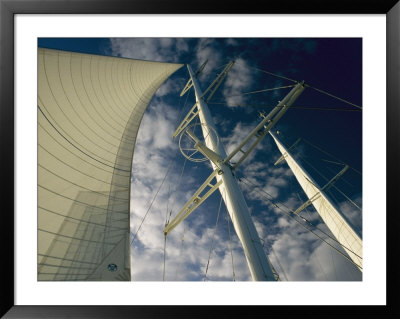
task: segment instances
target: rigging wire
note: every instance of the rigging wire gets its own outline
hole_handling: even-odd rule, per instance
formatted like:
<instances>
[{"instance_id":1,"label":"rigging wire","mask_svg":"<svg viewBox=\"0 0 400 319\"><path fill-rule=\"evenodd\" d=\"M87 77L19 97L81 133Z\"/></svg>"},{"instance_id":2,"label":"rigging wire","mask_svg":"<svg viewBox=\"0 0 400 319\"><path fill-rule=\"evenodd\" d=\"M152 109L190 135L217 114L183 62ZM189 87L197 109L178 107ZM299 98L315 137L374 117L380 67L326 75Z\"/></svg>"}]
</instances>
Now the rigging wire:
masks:
<instances>
[{"instance_id":1,"label":"rigging wire","mask_svg":"<svg viewBox=\"0 0 400 319\"><path fill-rule=\"evenodd\" d=\"M315 235L317 238L325 243L357 267L361 269L363 269L355 263L348 257L335 247L302 223L291 215L296 215L293 210L292 210L282 203L279 203L281 206L279 206L275 203L269 198L262 196L266 199L275 207L291 218L308 231ZM313 224L302 216L299 216L303 221L319 230L321 232L325 235L330 239L335 242L361 259L363 258L359 256L350 249L346 247L342 244L338 242L335 238L333 238L318 227ZM263 189L260 191L266 194L272 198L272 195L269 194L264 190ZM280 207L282 206L286 208L289 212L289 213L285 211ZM246 178L242 177L238 180L240 181L247 180ZM250 182L248 182L257 188L259 188L260 187L256 185ZM246 182L245 185L249 186Z\"/></svg>"},{"instance_id":2,"label":"rigging wire","mask_svg":"<svg viewBox=\"0 0 400 319\"><path fill-rule=\"evenodd\" d=\"M163 255L164 253L163 260L163 281L165 281L165 277L166 259L166 244L167 236L164 232L164 244ZM168 222L168 217L169 203L171 191L170 190L170 184L168 187L167 208L166 211L165 226L166 226Z\"/></svg>"},{"instance_id":3,"label":"rigging wire","mask_svg":"<svg viewBox=\"0 0 400 319\"><path fill-rule=\"evenodd\" d=\"M176 154L171 160L166 173L158 189L149 206L135 234L134 234L130 244L132 245L137 236L137 235L143 224L153 204L166 179L175 163L176 158ZM175 201L173 201L169 216L168 215L168 208L170 197L170 189L169 187L168 195L167 208L165 225L168 225L172 212L172 208L174 205ZM163 277L163 281L165 281L166 254L166 244L167 236L168 235L164 234L164 254ZM189 94L190 94L190 89L186 97L185 102L178 117L178 123L183 114L184 109L185 109ZM176 190L180 183L186 163L186 159L185 160L181 172L177 186L174 193L176 196ZM181 101L181 97L179 100L179 106Z\"/></svg>"},{"instance_id":4,"label":"rigging wire","mask_svg":"<svg viewBox=\"0 0 400 319\"><path fill-rule=\"evenodd\" d=\"M346 163L340 159L329 153L316 145L304 138L303 137L303 141L304 141L311 146L318 150L326 155L327 155L333 158L341 163L341 164L346 165Z\"/></svg>"},{"instance_id":5,"label":"rigging wire","mask_svg":"<svg viewBox=\"0 0 400 319\"><path fill-rule=\"evenodd\" d=\"M176 157L176 153L175 155L171 160L168 167L167 171L162 181L147 210L139 226L130 243L132 245L147 216L165 181L175 163ZM164 235L164 259L163 278L163 282L165 278L165 270L166 248L166 235ZM179 120L183 113L183 111L186 105L190 91L189 91L186 97L186 99L184 105L181 110L180 114L178 117L178 122L179 124ZM166 224L168 223L172 213L172 208L168 219L168 204L167 202ZM181 179L183 172L186 163L185 159L180 177ZM170 196L170 191L168 194L168 203ZM179 104L180 106L181 99L179 99Z\"/></svg>"},{"instance_id":6,"label":"rigging wire","mask_svg":"<svg viewBox=\"0 0 400 319\"><path fill-rule=\"evenodd\" d=\"M352 183L342 176L341 176L340 180L344 182L346 184L352 188L356 187L352 184ZM337 165L341 165L343 164L331 161L324 159L321 158L320 160L323 162L332 163ZM336 171L331 168L327 166L326 169L330 171L330 172L335 174L338 172Z\"/></svg>"},{"instance_id":7,"label":"rigging wire","mask_svg":"<svg viewBox=\"0 0 400 319\"><path fill-rule=\"evenodd\" d=\"M293 87L296 85L290 85L286 86L282 86L273 88L258 90L256 91L244 92L240 94L237 95L246 95L259 93L264 92L276 90L287 88ZM236 95L229 95L232 96L238 96Z\"/></svg>"},{"instance_id":8,"label":"rigging wire","mask_svg":"<svg viewBox=\"0 0 400 319\"><path fill-rule=\"evenodd\" d=\"M336 197L332 192L331 190L328 190L328 192L330 196L335 202L338 207L340 207L340 203L339 202L336 198ZM362 230L357 224L351 223L354 228L356 228L359 234L362 234ZM353 202L349 199L349 202L354 205L358 208L358 206ZM344 196L347 198L345 194L341 194ZM337 190L340 192L340 191L338 188ZM360 211L361 212L362 212L361 208ZM358 218L358 215L357 216Z\"/></svg>"},{"instance_id":9,"label":"rigging wire","mask_svg":"<svg viewBox=\"0 0 400 319\"><path fill-rule=\"evenodd\" d=\"M253 91L248 92L244 92L237 94L230 94L229 97L233 97L238 96L247 95L259 93L271 91L276 90L287 88L293 87L296 85L289 85L287 86L283 86L272 88L265 89ZM211 104L209 101L208 104Z\"/></svg>"},{"instance_id":10,"label":"rigging wire","mask_svg":"<svg viewBox=\"0 0 400 319\"><path fill-rule=\"evenodd\" d=\"M340 165L345 165L342 163L333 161L325 159L320 158L322 159L320 160L328 163L330 163Z\"/></svg>"},{"instance_id":11,"label":"rigging wire","mask_svg":"<svg viewBox=\"0 0 400 319\"><path fill-rule=\"evenodd\" d=\"M334 271L335 278L336 282L338 278L337 277L336 267L334 261L332 250L330 250L330 253L333 267Z\"/></svg>"},{"instance_id":12,"label":"rigging wire","mask_svg":"<svg viewBox=\"0 0 400 319\"><path fill-rule=\"evenodd\" d=\"M331 186L334 188L341 194L353 205L361 212L362 212L362 208L360 207L343 192L334 184ZM301 159L306 163L314 170L315 170L317 174L321 176L325 181L329 181L329 179L327 178L316 168L308 161L303 157L300 156ZM315 184L314 186L316 186Z\"/></svg>"},{"instance_id":13,"label":"rigging wire","mask_svg":"<svg viewBox=\"0 0 400 319\"><path fill-rule=\"evenodd\" d=\"M230 62L227 63L222 65L218 67L214 68L214 70L218 70L223 68L227 66Z\"/></svg>"},{"instance_id":14,"label":"rigging wire","mask_svg":"<svg viewBox=\"0 0 400 319\"><path fill-rule=\"evenodd\" d=\"M137 236L137 235L143 224L153 204L166 179L175 163L176 154L171 160L166 173L162 181L145 214L135 234L134 234L130 244L132 245ZM163 281L165 281L166 256L166 246L167 236L168 235L164 234L164 246L163 277ZM168 212L170 196L170 187L169 185L168 195L167 208L165 224L166 225L168 224L172 213L172 207L168 217ZM185 103L181 110L180 114L178 117L178 124L182 114L187 102L190 91L189 91L186 97ZM186 159L185 160L181 172L179 179L178 184L176 188L179 186L183 173L186 163ZM179 98L179 105L181 101ZM174 193L176 195L176 189ZM173 202L172 205L173 206L175 202Z\"/></svg>"},{"instance_id":15,"label":"rigging wire","mask_svg":"<svg viewBox=\"0 0 400 319\"><path fill-rule=\"evenodd\" d=\"M216 222L214 229L214 233L213 234L210 248L209 253L208 259L204 276L203 281L206 281L207 275L208 270L211 257L211 254L213 249L214 243L214 239L216 232L219 218L221 206L222 204L222 195L219 203L219 207L217 215Z\"/></svg>"},{"instance_id":16,"label":"rigging wire","mask_svg":"<svg viewBox=\"0 0 400 319\"><path fill-rule=\"evenodd\" d=\"M168 235L164 234L164 256L163 271L163 281L165 281L165 276L166 260L166 246L167 236Z\"/></svg>"},{"instance_id":17,"label":"rigging wire","mask_svg":"<svg viewBox=\"0 0 400 319\"><path fill-rule=\"evenodd\" d=\"M314 87L308 84L306 84L304 85L319 92L327 95L334 98L339 100L343 102L353 106L361 110L362 110L362 107L360 106L343 99L336 96L320 89Z\"/></svg>"},{"instance_id":18,"label":"rigging wire","mask_svg":"<svg viewBox=\"0 0 400 319\"><path fill-rule=\"evenodd\" d=\"M341 194L353 205L361 212L362 212L362 208L360 207L352 200L344 193L338 188L334 185L332 186Z\"/></svg>"},{"instance_id":19,"label":"rigging wire","mask_svg":"<svg viewBox=\"0 0 400 319\"><path fill-rule=\"evenodd\" d=\"M181 119L183 115L183 112L185 109L187 102L189 96L192 91L190 87L186 95L186 97L183 107L182 107L175 126L176 127L180 124L182 120ZM178 108L180 107L181 99L180 97L179 99L179 103Z\"/></svg>"},{"instance_id":20,"label":"rigging wire","mask_svg":"<svg viewBox=\"0 0 400 319\"><path fill-rule=\"evenodd\" d=\"M165 225L167 225L168 220L169 204L170 196L171 194L170 185L169 183L168 190L167 203L166 216L165 221Z\"/></svg>"},{"instance_id":21,"label":"rigging wire","mask_svg":"<svg viewBox=\"0 0 400 319\"><path fill-rule=\"evenodd\" d=\"M137 236L137 235L143 224L157 196L167 177L172 168L174 163L175 163L176 155L171 159L171 160L165 175L161 183L148 208L139 226L130 243L132 245Z\"/></svg>"},{"instance_id":22,"label":"rigging wire","mask_svg":"<svg viewBox=\"0 0 400 319\"><path fill-rule=\"evenodd\" d=\"M332 94L325 91L312 86L306 83L304 85L319 92L327 95L331 97L336 99L353 106L361 110L362 110L362 107L353 103L338 97ZM273 76L287 80L291 81L295 83L299 83L299 81L280 75L264 70L254 67L248 66L243 63L238 62L241 64L252 69L254 69Z\"/></svg>"},{"instance_id":23,"label":"rigging wire","mask_svg":"<svg viewBox=\"0 0 400 319\"><path fill-rule=\"evenodd\" d=\"M291 81L291 82L298 83L298 81L287 77L284 77L284 76L272 73L265 70L263 70L259 68L249 66L244 64L245 63L238 62L238 63L255 70L260 71L267 74L280 78Z\"/></svg>"},{"instance_id":24,"label":"rigging wire","mask_svg":"<svg viewBox=\"0 0 400 319\"><path fill-rule=\"evenodd\" d=\"M304 141L311 146L315 148L321 152L333 158L341 163L341 164L346 165L346 163L340 159L329 153L316 145L312 143L306 139L303 138ZM350 168L356 172L360 175L362 175L362 173L356 169L347 164L349 167Z\"/></svg>"},{"instance_id":25,"label":"rigging wire","mask_svg":"<svg viewBox=\"0 0 400 319\"><path fill-rule=\"evenodd\" d=\"M181 183L183 174L184 172L187 161L187 158L185 158L182 167L178 181L174 191L173 200L171 205L171 209L169 211L169 217L168 214L168 206L170 198L170 192L169 190L168 197L167 209L165 225L166 226L169 224L170 220L176 200L177 191ZM191 88L190 88L188 93L186 96L185 102L178 117L178 120L175 126L178 126L181 121L182 115L187 103L188 98L191 92ZM165 275L166 253L166 240L167 234L164 234L164 256L163 277L163 282L165 279ZM182 238L182 243L180 249L180 253L178 254L181 254L183 250L184 239L185 229L185 223ZM176 269L175 276L175 280L177 276L177 271ZM198 123L199 119L198 120L198 116L195 123ZM179 101L179 105L180 105L181 99L180 97Z\"/></svg>"},{"instance_id":26,"label":"rigging wire","mask_svg":"<svg viewBox=\"0 0 400 319\"><path fill-rule=\"evenodd\" d=\"M181 246L179 252L179 256L183 255L182 254L184 243L184 239L186 227L185 223L183 223L183 230L181 242ZM178 279L177 278L178 271L178 267L176 267L174 280Z\"/></svg>"},{"instance_id":27,"label":"rigging wire","mask_svg":"<svg viewBox=\"0 0 400 319\"><path fill-rule=\"evenodd\" d=\"M168 195L167 208L165 226L167 226L168 225L172 214L174 203L175 205L175 199L173 202L170 211L168 208L170 197L170 186L169 188ZM187 159L185 157L184 163L182 167L180 176L179 177L177 185L175 189L174 196L174 200L176 197L177 190L180 184L181 180L185 167ZM166 254L166 240L167 234L164 234L164 257L163 276L163 282L165 279L165 274ZM182 238L182 248L183 246L183 236ZM168 214L168 210L169 212L169 217Z\"/></svg>"},{"instance_id":28,"label":"rigging wire","mask_svg":"<svg viewBox=\"0 0 400 319\"><path fill-rule=\"evenodd\" d=\"M184 161L179 178L174 193L174 199L172 203L171 208L169 219L168 219L167 223L168 225L172 214L172 213L175 203L176 200L177 190L181 183L182 178L185 168L186 164L188 159L185 157ZM198 116L194 125L196 126L199 121L199 120Z\"/></svg>"},{"instance_id":29,"label":"rigging wire","mask_svg":"<svg viewBox=\"0 0 400 319\"><path fill-rule=\"evenodd\" d=\"M333 200L338 207L340 206L339 203L339 202L334 195L331 190L330 188L328 191L327 189L327 192L329 195Z\"/></svg>"},{"instance_id":30,"label":"rigging wire","mask_svg":"<svg viewBox=\"0 0 400 319\"><path fill-rule=\"evenodd\" d=\"M352 188L356 187L355 186L345 178L343 176L339 179L344 182L349 186ZM328 167L325 168L330 171L330 172L335 174L338 173L334 170ZM326 162L335 163L333 162L322 159L320 160ZM350 201L352 201L349 198L347 199ZM343 194L346 198L347 198L345 194ZM338 188L337 190L340 192L340 191ZM337 164L336 162L335 164Z\"/></svg>"},{"instance_id":31,"label":"rigging wire","mask_svg":"<svg viewBox=\"0 0 400 319\"><path fill-rule=\"evenodd\" d=\"M354 201L342 191L335 185L333 183L333 188L337 191L349 202L356 208L361 212L362 212L362 208ZM354 185L352 185L343 178L342 179L342 180L348 183L352 186ZM332 197L334 195L332 194L329 189L329 191ZM361 229L358 227L357 227L357 228ZM339 204L338 205L339 207Z\"/></svg>"},{"instance_id":32,"label":"rigging wire","mask_svg":"<svg viewBox=\"0 0 400 319\"><path fill-rule=\"evenodd\" d=\"M356 109L344 108L324 107L303 106L293 106L293 105L289 107L292 109L317 110L320 111L334 111L355 112L361 112L361 110ZM285 107L283 106L273 105L253 104L247 104L247 102L245 106L240 104L236 105L230 105L230 107L255 107L266 108ZM226 105L229 103L225 102L208 102L208 104Z\"/></svg>"},{"instance_id":33,"label":"rigging wire","mask_svg":"<svg viewBox=\"0 0 400 319\"><path fill-rule=\"evenodd\" d=\"M328 280L328 278L323 268L319 259L318 254L316 256L317 262L326 280ZM299 193L297 191L295 192L300 202L304 202L304 201L301 197ZM305 210L308 215L309 218L312 219L312 217L309 211L308 207L305 207ZM319 221L323 223L323 221L320 215L318 214L317 213L317 217ZM290 179L292 185L292 179L294 179L293 175ZM293 190L292 188L292 192L293 194Z\"/></svg>"},{"instance_id":34,"label":"rigging wire","mask_svg":"<svg viewBox=\"0 0 400 319\"><path fill-rule=\"evenodd\" d=\"M304 141L311 146L315 148L326 155L332 157L338 161L340 162L334 162L322 159L324 161L329 162L340 165L347 165L356 172L361 175L361 173L357 170L353 168L339 159L307 140L303 138ZM334 188L343 196L354 206L360 211L362 212L362 208L358 205L352 200L334 184L331 186ZM319 175L326 181L330 180L324 176L321 172L308 161L306 160L304 156L298 156L306 163ZM345 181L348 183L344 178L341 179Z\"/></svg>"},{"instance_id":35,"label":"rigging wire","mask_svg":"<svg viewBox=\"0 0 400 319\"><path fill-rule=\"evenodd\" d=\"M283 267L282 266L278 257L273 248L271 243L269 242L267 238L265 238L265 240L271 251L275 257L275 259L276 259L279 266L284 276L286 281L289 281L287 276L285 272ZM280 279L279 273L278 276Z\"/></svg>"},{"instance_id":36,"label":"rigging wire","mask_svg":"<svg viewBox=\"0 0 400 319\"><path fill-rule=\"evenodd\" d=\"M187 158L185 158L181 171L178 181L178 182L175 189L174 194L173 200L171 206L171 211L170 209L168 220L166 220L166 224L170 224L169 223L172 213L175 204L176 198L177 190L181 183L182 178L185 168L187 160Z\"/></svg>"}]
</instances>

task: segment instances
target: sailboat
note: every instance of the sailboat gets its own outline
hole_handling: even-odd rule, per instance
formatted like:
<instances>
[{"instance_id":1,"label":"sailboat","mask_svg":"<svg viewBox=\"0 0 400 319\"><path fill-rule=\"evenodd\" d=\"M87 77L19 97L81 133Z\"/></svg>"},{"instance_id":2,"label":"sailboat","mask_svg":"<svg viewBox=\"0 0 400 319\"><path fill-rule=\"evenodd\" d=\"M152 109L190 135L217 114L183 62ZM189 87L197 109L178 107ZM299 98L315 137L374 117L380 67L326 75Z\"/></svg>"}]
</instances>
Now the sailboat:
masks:
<instances>
[{"instance_id":1,"label":"sailboat","mask_svg":"<svg viewBox=\"0 0 400 319\"><path fill-rule=\"evenodd\" d=\"M136 234L130 234L130 196L132 177L132 161L136 139L143 115L153 95L163 82L183 65L108 57L45 49L39 49L38 124L39 128L38 153L38 280L57 281L131 281L130 251L142 224L137 229ZM305 226L312 223L299 213L313 206L333 236L328 236L339 248L327 242L324 238L319 238L350 262L358 271L362 272L362 239L326 193L351 168L347 164L324 185L320 186L290 153L297 145L286 148L272 130L308 86L304 81L296 81L291 90L269 113L261 113L261 120L233 150L226 152L207 104L223 82L234 64L230 61L203 93L198 80L206 64L201 65L195 72L188 65L189 79L181 93L181 97L193 89L196 102L177 127L173 135L185 159L194 162L210 162L211 173L176 213L168 209L164 228L160 233L164 233L164 280L167 237L213 194L220 193L220 205L224 203L234 230L241 244L246 262L252 279L256 281L272 281L283 280L267 255L239 184L241 178L237 176L238 169L265 137L270 135L282 155L275 164L287 163L307 197L303 204L289 213Z\"/></svg>"}]
</instances>

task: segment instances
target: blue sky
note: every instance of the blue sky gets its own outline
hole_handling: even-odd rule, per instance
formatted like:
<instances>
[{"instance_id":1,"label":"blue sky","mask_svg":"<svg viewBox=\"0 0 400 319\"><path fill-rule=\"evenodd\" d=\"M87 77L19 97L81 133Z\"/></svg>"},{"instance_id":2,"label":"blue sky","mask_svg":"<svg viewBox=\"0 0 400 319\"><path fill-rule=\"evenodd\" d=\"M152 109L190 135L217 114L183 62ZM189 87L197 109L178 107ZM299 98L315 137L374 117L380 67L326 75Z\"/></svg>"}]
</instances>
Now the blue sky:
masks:
<instances>
[{"instance_id":1,"label":"blue sky","mask_svg":"<svg viewBox=\"0 0 400 319\"><path fill-rule=\"evenodd\" d=\"M362 40L358 38L325 39L277 38L268 39L224 38L177 39L170 38L64 39L39 39L39 46L72 51L168 62L189 63L194 70L208 58L208 63L199 79L204 91L226 63L234 59L235 65L209 104L219 134L228 154L260 120L257 112L271 110L288 92L290 88L254 94L241 93L292 85L291 81L262 72L267 71L293 80L303 80L310 85L362 107ZM163 230L167 211L172 210L172 218L211 172L211 167L207 162L199 163L185 162L171 136L183 115L194 105L193 91L180 98L179 94L188 79L187 68L183 67L170 77L157 92L142 121L134 156L131 201L131 232L136 233L173 159L175 163L162 186L132 246L132 279L158 281L163 279L164 243ZM361 274L356 268L271 203L283 204L295 211L306 199L286 164L272 165L280 155L270 136L266 137L237 171L252 216L269 258L282 280L300 281L325 280L361 280ZM341 170L339 159L352 167L335 185L361 209L362 198L362 113L359 109L308 87L292 107L279 121L273 131L280 130L280 140L290 147L299 137L303 139L294 152L311 175L321 186ZM221 207L217 228L215 232L220 196L217 191L181 224L169 234L167 238L165 280L195 281L204 280L207 263L209 259L206 281L232 280L234 271L236 280L251 280L241 246L230 224L228 229L225 206ZM362 235L362 212L334 188L329 196ZM328 233L314 210L310 209L303 216Z\"/></svg>"}]
</instances>

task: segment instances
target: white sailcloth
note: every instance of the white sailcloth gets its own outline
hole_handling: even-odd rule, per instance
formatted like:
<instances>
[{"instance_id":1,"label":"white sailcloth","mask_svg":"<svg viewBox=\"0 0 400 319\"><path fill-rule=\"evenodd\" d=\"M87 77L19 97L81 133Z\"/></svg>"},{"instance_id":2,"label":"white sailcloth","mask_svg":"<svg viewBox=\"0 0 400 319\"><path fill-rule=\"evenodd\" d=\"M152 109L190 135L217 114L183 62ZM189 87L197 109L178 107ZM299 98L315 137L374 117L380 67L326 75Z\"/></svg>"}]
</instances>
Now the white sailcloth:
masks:
<instances>
[{"instance_id":1,"label":"white sailcloth","mask_svg":"<svg viewBox=\"0 0 400 319\"><path fill-rule=\"evenodd\" d=\"M157 89L175 71L183 64L162 63L44 49L40 48L38 52L38 281L67 280L90 280L99 281L130 280L129 236L130 232L130 192L132 159L138 129L145 110Z\"/></svg>"},{"instance_id":2,"label":"white sailcloth","mask_svg":"<svg viewBox=\"0 0 400 319\"><path fill-rule=\"evenodd\" d=\"M352 260L359 268L362 272L362 240L360 238L341 214L334 206L304 169L297 163L285 147L280 142L275 135L270 133L287 163L304 191L309 199L312 199L312 203L326 225L330 230Z\"/></svg>"}]
</instances>

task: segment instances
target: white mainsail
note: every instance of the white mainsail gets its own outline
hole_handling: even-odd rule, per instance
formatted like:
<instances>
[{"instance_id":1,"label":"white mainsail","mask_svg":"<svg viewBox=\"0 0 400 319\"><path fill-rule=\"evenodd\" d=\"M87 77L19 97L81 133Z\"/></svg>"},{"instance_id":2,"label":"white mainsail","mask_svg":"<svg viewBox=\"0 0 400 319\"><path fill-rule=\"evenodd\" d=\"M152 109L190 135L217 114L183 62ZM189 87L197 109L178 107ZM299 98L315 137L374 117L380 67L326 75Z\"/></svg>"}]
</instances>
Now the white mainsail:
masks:
<instances>
[{"instance_id":1,"label":"white mainsail","mask_svg":"<svg viewBox=\"0 0 400 319\"><path fill-rule=\"evenodd\" d=\"M130 193L132 160L137 133L145 110L156 91L166 79L182 65L85 54L38 48L38 281L67 280L90 280L99 281L130 280L130 247L129 243L130 225Z\"/></svg>"},{"instance_id":2,"label":"white mainsail","mask_svg":"<svg viewBox=\"0 0 400 319\"><path fill-rule=\"evenodd\" d=\"M296 161L289 152L280 142L274 134L270 133L291 170L305 193L321 217L324 222L353 261L359 268L362 272L362 240L352 228L341 214L330 201L316 183Z\"/></svg>"}]
</instances>

